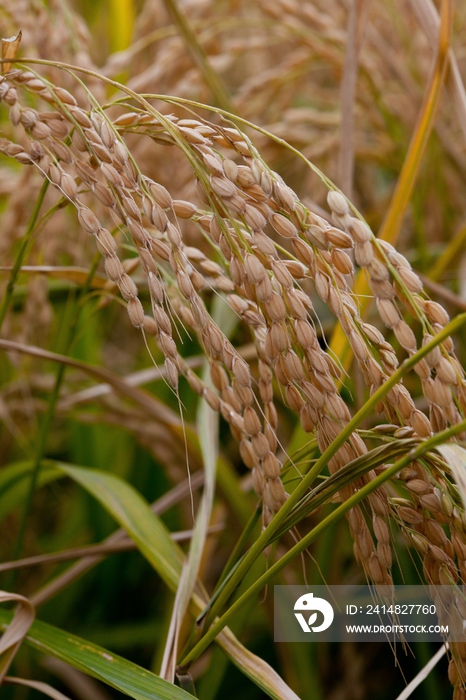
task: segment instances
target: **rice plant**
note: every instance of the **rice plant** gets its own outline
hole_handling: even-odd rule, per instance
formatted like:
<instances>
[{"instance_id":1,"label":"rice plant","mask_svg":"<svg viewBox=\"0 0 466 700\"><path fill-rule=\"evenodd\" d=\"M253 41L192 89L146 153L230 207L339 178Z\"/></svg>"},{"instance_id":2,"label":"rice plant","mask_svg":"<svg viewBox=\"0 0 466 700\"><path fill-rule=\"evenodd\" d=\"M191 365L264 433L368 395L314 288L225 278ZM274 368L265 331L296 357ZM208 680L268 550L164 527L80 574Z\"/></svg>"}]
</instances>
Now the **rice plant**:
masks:
<instances>
[{"instance_id":1,"label":"rice plant","mask_svg":"<svg viewBox=\"0 0 466 700\"><path fill-rule=\"evenodd\" d=\"M384 600L398 583L451 586L451 619L464 620L464 604L455 594L466 578L465 458L466 380L464 368L464 187L466 99L461 73L463 8L418 1L275 3L115 3L108 12L26 1L2 4L2 74L0 81L2 233L0 237L1 462L0 515L2 522L1 601L15 605L1 610L0 681L5 697L104 698L262 697L283 698L394 698L420 672L401 697L466 697L466 638L436 650L423 643L406 650L385 646L370 656L361 645L281 645L272 643L273 584L369 582ZM449 663L431 670L444 653Z\"/></svg>"}]
</instances>

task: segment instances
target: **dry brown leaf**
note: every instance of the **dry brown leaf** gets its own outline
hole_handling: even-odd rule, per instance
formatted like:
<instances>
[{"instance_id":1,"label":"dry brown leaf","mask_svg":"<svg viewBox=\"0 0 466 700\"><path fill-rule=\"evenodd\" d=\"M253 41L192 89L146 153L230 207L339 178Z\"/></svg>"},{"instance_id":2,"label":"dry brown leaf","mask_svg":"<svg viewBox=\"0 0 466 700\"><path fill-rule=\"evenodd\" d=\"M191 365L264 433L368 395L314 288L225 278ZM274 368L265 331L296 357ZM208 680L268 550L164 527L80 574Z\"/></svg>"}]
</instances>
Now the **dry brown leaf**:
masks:
<instances>
[{"instance_id":1,"label":"dry brown leaf","mask_svg":"<svg viewBox=\"0 0 466 700\"><path fill-rule=\"evenodd\" d=\"M35 614L35 609L31 602L26 598L20 595L4 591L0 591L0 603L11 602L17 603L18 605L13 618L0 640L0 659L0 686L3 680L14 657L29 629L34 620Z\"/></svg>"},{"instance_id":2,"label":"dry brown leaf","mask_svg":"<svg viewBox=\"0 0 466 700\"><path fill-rule=\"evenodd\" d=\"M17 35L9 38L2 38L2 60L11 59L15 59L17 54L18 49L21 41L22 35L22 31L20 30ZM3 64L3 74L8 73L11 68L12 63L8 62Z\"/></svg>"},{"instance_id":3,"label":"dry brown leaf","mask_svg":"<svg viewBox=\"0 0 466 700\"><path fill-rule=\"evenodd\" d=\"M458 487L459 492L464 505L466 508L466 450L459 445L452 443L437 446L436 449L442 456L451 468L454 479Z\"/></svg>"}]
</instances>

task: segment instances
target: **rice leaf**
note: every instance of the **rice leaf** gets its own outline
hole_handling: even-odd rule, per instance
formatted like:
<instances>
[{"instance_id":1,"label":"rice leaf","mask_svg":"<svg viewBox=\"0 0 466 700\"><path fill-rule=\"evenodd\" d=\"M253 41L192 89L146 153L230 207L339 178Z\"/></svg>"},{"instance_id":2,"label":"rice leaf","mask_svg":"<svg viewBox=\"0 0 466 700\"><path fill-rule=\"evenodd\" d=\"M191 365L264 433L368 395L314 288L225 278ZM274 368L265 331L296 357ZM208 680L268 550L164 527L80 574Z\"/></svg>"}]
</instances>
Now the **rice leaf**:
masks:
<instances>
[{"instance_id":1,"label":"rice leaf","mask_svg":"<svg viewBox=\"0 0 466 700\"><path fill-rule=\"evenodd\" d=\"M27 644L32 646L42 652L59 659L137 700L187 700L194 697L185 691L170 684L149 671L88 641L40 621L36 621L32 625L25 640ZM0 623L5 624L11 619L11 615L8 611L0 610Z\"/></svg>"},{"instance_id":2,"label":"rice leaf","mask_svg":"<svg viewBox=\"0 0 466 700\"><path fill-rule=\"evenodd\" d=\"M123 480L109 473L98 470L61 465L62 471L82 486L101 503L135 542L142 553L154 567L164 581L173 590L177 587L181 571L183 554L181 549L171 540L169 531L162 522L150 509L149 505L139 493Z\"/></svg>"},{"instance_id":3,"label":"rice leaf","mask_svg":"<svg viewBox=\"0 0 466 700\"><path fill-rule=\"evenodd\" d=\"M108 473L97 470L66 466L61 466L62 471L82 486L94 496L119 523L136 543L141 552L154 567L162 578L172 590L176 590L182 573L182 551L170 538L169 532L160 519L152 513L147 503L137 491L123 480ZM230 630L226 629L219 635L217 640L235 665L256 684L267 692L269 696L275 700L296 700L296 695L269 665L244 647L236 638ZM199 611L203 609L205 602L193 595L193 603Z\"/></svg>"}]
</instances>

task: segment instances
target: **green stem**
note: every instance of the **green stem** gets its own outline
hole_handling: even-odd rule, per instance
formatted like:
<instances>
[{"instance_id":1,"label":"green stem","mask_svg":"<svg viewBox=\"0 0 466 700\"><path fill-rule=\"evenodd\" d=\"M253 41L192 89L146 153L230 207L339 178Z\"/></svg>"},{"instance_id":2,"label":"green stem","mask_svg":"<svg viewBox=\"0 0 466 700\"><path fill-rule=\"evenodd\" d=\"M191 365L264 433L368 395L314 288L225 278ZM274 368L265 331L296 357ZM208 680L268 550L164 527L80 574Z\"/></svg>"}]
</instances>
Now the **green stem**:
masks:
<instances>
[{"instance_id":1,"label":"green stem","mask_svg":"<svg viewBox=\"0 0 466 700\"><path fill-rule=\"evenodd\" d=\"M208 618L208 622L212 621L226 602L254 561L267 546L300 499L305 495L308 489L317 476L321 473L338 450L349 438L363 420L374 410L376 406L386 395L403 377L410 370L427 354L466 323L466 312L454 319L427 344L406 360L400 366L389 378L368 400L325 451L295 489L271 522L245 556L233 574L212 608Z\"/></svg>"},{"instance_id":2,"label":"green stem","mask_svg":"<svg viewBox=\"0 0 466 700\"><path fill-rule=\"evenodd\" d=\"M33 498L38 482L42 461L45 453L47 440L52 422L55 414L55 410L66 369L65 365L61 364L58 368L53 389L49 399L46 413L39 432L37 450L32 469L30 482L20 526L19 533L15 543L15 547L12 558L14 560L20 557L26 531L27 522L31 508ZM67 354L72 344L79 317L79 311L73 315L64 344L64 354ZM97 256L91 268L87 279L82 291L83 296L88 292L98 264L100 256Z\"/></svg>"},{"instance_id":3,"label":"green stem","mask_svg":"<svg viewBox=\"0 0 466 700\"><path fill-rule=\"evenodd\" d=\"M49 185L49 181L45 180L42 186L37 199L26 230L21 242L20 250L17 255L13 266L0 309L0 330L2 326L10 305L14 290L15 285L21 268L31 242L32 235L35 230L38 216L42 205Z\"/></svg>"},{"instance_id":4,"label":"green stem","mask_svg":"<svg viewBox=\"0 0 466 700\"><path fill-rule=\"evenodd\" d=\"M219 106L230 112L234 112L229 95L223 83L210 64L206 52L199 42L189 22L178 6L177 0L163 0L166 6L184 40L194 62L199 69L206 83L211 90Z\"/></svg>"},{"instance_id":5,"label":"green stem","mask_svg":"<svg viewBox=\"0 0 466 700\"><path fill-rule=\"evenodd\" d=\"M261 509L259 505L252 514L240 537L236 543L217 583L214 592L220 588L227 577L236 565L241 557L241 553L252 533L259 520L261 513Z\"/></svg>"},{"instance_id":6,"label":"green stem","mask_svg":"<svg viewBox=\"0 0 466 700\"><path fill-rule=\"evenodd\" d=\"M395 444L390 444L379 447L355 459L320 483L304 497L274 535L272 541L276 541L294 527L305 517L321 506L329 502L332 496L377 466L384 464L405 453L417 445L417 441L413 439L397 440ZM208 603L196 620L197 625L204 620L235 571L239 566L245 555L236 561L233 566L225 567L213 593Z\"/></svg>"},{"instance_id":7,"label":"green stem","mask_svg":"<svg viewBox=\"0 0 466 700\"><path fill-rule=\"evenodd\" d=\"M466 420L424 441L363 487L326 517L249 587L247 591L215 622L206 634L184 659L180 663L184 665L191 662L201 654L226 625L231 617L254 595L260 591L269 581L291 561L303 551L324 531L338 520L349 510L405 467L433 448L466 429Z\"/></svg>"},{"instance_id":8,"label":"green stem","mask_svg":"<svg viewBox=\"0 0 466 700\"><path fill-rule=\"evenodd\" d=\"M274 538L279 538L320 506L328 502L333 496L344 488L376 467L391 461L399 455L404 453L416 445L416 440L410 439L408 440L399 440L395 446L387 445L374 449L355 459L333 474L307 494L283 524L279 531L275 534Z\"/></svg>"}]
</instances>

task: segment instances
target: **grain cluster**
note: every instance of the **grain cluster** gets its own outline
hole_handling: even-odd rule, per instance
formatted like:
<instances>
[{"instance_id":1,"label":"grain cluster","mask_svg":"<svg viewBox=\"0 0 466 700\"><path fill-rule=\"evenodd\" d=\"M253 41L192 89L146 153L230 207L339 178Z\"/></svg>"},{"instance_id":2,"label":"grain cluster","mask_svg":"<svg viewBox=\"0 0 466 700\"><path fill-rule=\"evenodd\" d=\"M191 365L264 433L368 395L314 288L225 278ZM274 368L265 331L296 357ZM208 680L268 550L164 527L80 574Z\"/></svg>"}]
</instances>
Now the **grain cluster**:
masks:
<instances>
[{"instance_id":1,"label":"grain cluster","mask_svg":"<svg viewBox=\"0 0 466 700\"><path fill-rule=\"evenodd\" d=\"M322 453L343 430L352 417L340 391L342 370L322 340L318 316L308 289L311 281L315 294L340 323L370 394L375 392L397 368L401 357L411 356L445 326L449 319L444 307L428 298L420 279L404 256L384 241L377 240L341 193L333 189L327 194L331 222L309 209L275 171L269 168L246 134L235 126L226 126L190 114L187 118L162 114L142 99L112 118L89 93L86 102L29 70L13 70L0 81L0 98L9 111L13 137L0 139L0 151L25 166L35 167L75 212L81 229L94 238L108 280L107 293L117 289L133 326L154 339L164 359L164 373L172 390L178 394L180 377L227 422L261 504L265 527L288 498L281 477L283 451L280 440L278 404L284 404L299 416L304 431L315 435ZM428 467L415 461L397 476L407 497L394 497L383 487L370 494L366 507L350 509L347 517L354 542L354 552L369 581L390 586L392 562L390 518L396 520L408 542L421 554L426 580L432 584L452 584L466 580L466 516L441 465ZM429 414L419 409L402 381L396 384L377 408L387 422L393 438L411 436L419 441L464 420L466 405L466 380L450 337L415 365ZM197 195L190 200L174 199L168 189L142 172L128 144L135 134L178 149L188 158ZM243 323L255 347L255 359L247 362L211 315L211 296L219 295ZM179 328L195 334L210 367L211 385L207 385L183 358ZM361 319L359 301L352 288L355 265L366 272L380 323ZM331 476L369 450L356 430L327 464ZM466 655L463 642L453 645L450 672L457 699L464 696L462 682L466 677ZM373 470L341 489L340 498L344 501L376 476ZM150 308L145 308L133 273L137 270L150 297ZM185 234L188 225L198 231L202 245L192 245ZM135 254L127 258L121 232L132 245ZM38 281L36 301L47 293Z\"/></svg>"}]
</instances>

